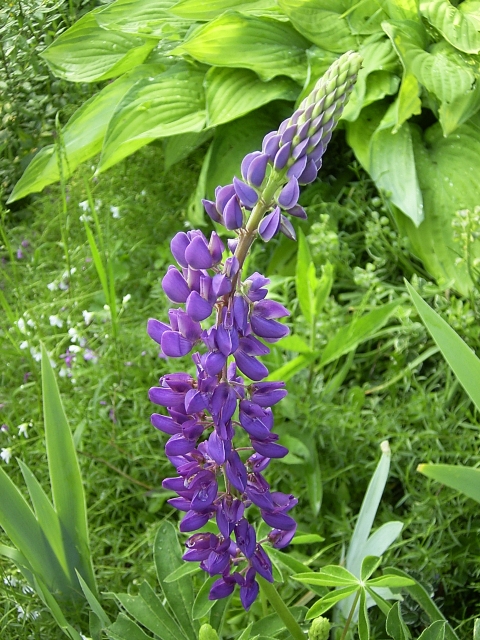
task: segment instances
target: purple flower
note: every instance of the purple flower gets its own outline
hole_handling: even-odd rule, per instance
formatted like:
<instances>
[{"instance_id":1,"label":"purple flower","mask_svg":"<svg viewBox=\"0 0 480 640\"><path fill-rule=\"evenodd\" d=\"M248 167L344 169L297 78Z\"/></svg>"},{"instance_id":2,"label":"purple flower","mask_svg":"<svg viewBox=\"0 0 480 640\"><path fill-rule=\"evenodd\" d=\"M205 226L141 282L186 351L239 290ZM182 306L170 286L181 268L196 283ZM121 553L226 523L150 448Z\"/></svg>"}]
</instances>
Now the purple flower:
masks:
<instances>
[{"instance_id":1,"label":"purple flower","mask_svg":"<svg viewBox=\"0 0 480 640\"><path fill-rule=\"evenodd\" d=\"M180 532L193 532L186 542L185 560L197 562L211 576L220 576L212 585L209 596L213 600L228 596L239 586L242 605L248 611L258 594L257 574L273 582L271 562L263 547L266 542L277 548L285 547L295 534L296 524L289 512L298 502L293 495L272 491L263 473L274 459L284 457L288 452L275 432L272 407L286 396L284 382L265 382L268 370L260 358L270 353L263 341L275 342L288 334L289 328L279 320L290 314L282 304L267 298L269 280L257 271L246 278L243 269L252 243L258 237L269 242L279 231L294 241L296 232L288 216L305 219L306 213L298 203L300 192L299 186L315 179L331 136L353 87L360 64L359 55L350 52L338 58L292 116L264 138L261 151L250 152L241 163L241 179L235 177L232 184L216 188L214 201L203 200L205 211L212 220L234 232L235 238L227 240L227 249L217 233L213 232L209 239L199 230L176 233L169 246L178 267L171 265L162 280L163 290L172 303L185 306L169 309L167 322L149 319L147 333L161 348L160 356L182 357L191 352L195 373L173 373L162 376L158 385L150 389L149 398L162 408L151 416L152 425L167 436L165 453L176 470L177 476L163 480L163 487L177 495L167 501L184 514L180 524ZM258 541L251 519L251 506L260 510L261 517L271 530L266 539ZM196 532L214 518L218 528L218 534ZM250 447L237 447L236 436L241 430L249 436ZM68 367L70 355L64 356Z\"/></svg>"}]
</instances>

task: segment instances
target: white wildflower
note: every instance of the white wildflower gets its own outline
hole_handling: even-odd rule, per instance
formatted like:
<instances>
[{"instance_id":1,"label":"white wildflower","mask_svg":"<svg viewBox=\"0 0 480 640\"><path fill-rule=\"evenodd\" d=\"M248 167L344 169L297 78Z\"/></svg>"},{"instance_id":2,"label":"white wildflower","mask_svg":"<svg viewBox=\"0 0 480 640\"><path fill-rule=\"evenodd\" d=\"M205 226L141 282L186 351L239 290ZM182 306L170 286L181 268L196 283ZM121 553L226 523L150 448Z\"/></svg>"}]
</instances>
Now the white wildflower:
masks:
<instances>
[{"instance_id":1,"label":"white wildflower","mask_svg":"<svg viewBox=\"0 0 480 640\"><path fill-rule=\"evenodd\" d=\"M122 304L125 305L129 304L128 303L131 299L131 294L127 294L123 297L122 302Z\"/></svg>"},{"instance_id":2,"label":"white wildflower","mask_svg":"<svg viewBox=\"0 0 480 640\"><path fill-rule=\"evenodd\" d=\"M58 287L60 290L65 291L69 288L67 283L62 280L62 281L59 282Z\"/></svg>"},{"instance_id":3,"label":"white wildflower","mask_svg":"<svg viewBox=\"0 0 480 640\"><path fill-rule=\"evenodd\" d=\"M3 580L4 584L13 588L14 588L18 585L18 581L16 577L12 575L7 575Z\"/></svg>"},{"instance_id":4,"label":"white wildflower","mask_svg":"<svg viewBox=\"0 0 480 640\"><path fill-rule=\"evenodd\" d=\"M83 214L79 216L79 220L82 222L89 222L93 221L93 220L92 216L85 214Z\"/></svg>"},{"instance_id":5,"label":"white wildflower","mask_svg":"<svg viewBox=\"0 0 480 640\"><path fill-rule=\"evenodd\" d=\"M36 362L38 362L40 361L42 357L41 352L34 348L34 347L30 347L30 352L33 358Z\"/></svg>"},{"instance_id":6,"label":"white wildflower","mask_svg":"<svg viewBox=\"0 0 480 640\"><path fill-rule=\"evenodd\" d=\"M22 350L27 349L29 345L28 346L28 341L22 341L19 346L20 349Z\"/></svg>"},{"instance_id":7,"label":"white wildflower","mask_svg":"<svg viewBox=\"0 0 480 640\"><path fill-rule=\"evenodd\" d=\"M87 200L86 200L79 203L79 208L84 212L88 211L91 209Z\"/></svg>"},{"instance_id":8,"label":"white wildflower","mask_svg":"<svg viewBox=\"0 0 480 640\"><path fill-rule=\"evenodd\" d=\"M68 349L71 353L78 353L81 351L81 347L78 345L73 344L69 346Z\"/></svg>"},{"instance_id":9,"label":"white wildflower","mask_svg":"<svg viewBox=\"0 0 480 640\"><path fill-rule=\"evenodd\" d=\"M94 313L86 310L83 310L82 312L84 320L84 321L87 326L90 325L94 318Z\"/></svg>"},{"instance_id":10,"label":"white wildflower","mask_svg":"<svg viewBox=\"0 0 480 640\"><path fill-rule=\"evenodd\" d=\"M54 291L57 287L56 283L55 282L51 282L47 284L47 288L51 291Z\"/></svg>"},{"instance_id":11,"label":"white wildflower","mask_svg":"<svg viewBox=\"0 0 480 640\"><path fill-rule=\"evenodd\" d=\"M21 316L16 323L18 328L21 332L25 334L26 332L26 328L24 319Z\"/></svg>"},{"instance_id":12,"label":"white wildflower","mask_svg":"<svg viewBox=\"0 0 480 640\"><path fill-rule=\"evenodd\" d=\"M115 206L110 206L110 210L114 219L120 219L120 211L119 207Z\"/></svg>"},{"instance_id":13,"label":"white wildflower","mask_svg":"<svg viewBox=\"0 0 480 640\"><path fill-rule=\"evenodd\" d=\"M23 423L19 425L18 426L18 434L19 436L23 435L25 438L29 438L27 430L30 425L27 423Z\"/></svg>"},{"instance_id":14,"label":"white wildflower","mask_svg":"<svg viewBox=\"0 0 480 640\"><path fill-rule=\"evenodd\" d=\"M63 327L63 320L56 315L50 315L49 317L50 325L52 326L56 326L60 328Z\"/></svg>"},{"instance_id":15,"label":"white wildflower","mask_svg":"<svg viewBox=\"0 0 480 640\"><path fill-rule=\"evenodd\" d=\"M2 448L0 452L0 458L7 464L9 464L10 460L11 460L12 454L11 448Z\"/></svg>"},{"instance_id":16,"label":"white wildflower","mask_svg":"<svg viewBox=\"0 0 480 640\"><path fill-rule=\"evenodd\" d=\"M35 323L32 319L28 319L27 321L27 325L32 328L35 328Z\"/></svg>"},{"instance_id":17,"label":"white wildflower","mask_svg":"<svg viewBox=\"0 0 480 640\"><path fill-rule=\"evenodd\" d=\"M59 377L64 378L68 376L68 371L66 367L64 366L62 366L59 371Z\"/></svg>"},{"instance_id":18,"label":"white wildflower","mask_svg":"<svg viewBox=\"0 0 480 640\"><path fill-rule=\"evenodd\" d=\"M72 327L68 329L68 333L70 337L71 342L73 343L78 342L80 337L78 332L76 328L74 327Z\"/></svg>"}]
</instances>

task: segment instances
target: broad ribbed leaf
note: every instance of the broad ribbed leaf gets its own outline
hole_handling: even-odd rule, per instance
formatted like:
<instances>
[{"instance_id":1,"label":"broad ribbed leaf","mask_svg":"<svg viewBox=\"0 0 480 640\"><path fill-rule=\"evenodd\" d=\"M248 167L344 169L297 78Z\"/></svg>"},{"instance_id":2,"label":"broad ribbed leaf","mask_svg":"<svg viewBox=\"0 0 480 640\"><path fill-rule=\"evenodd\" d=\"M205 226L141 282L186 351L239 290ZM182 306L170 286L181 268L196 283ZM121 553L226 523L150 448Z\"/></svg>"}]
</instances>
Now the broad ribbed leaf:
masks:
<instances>
[{"instance_id":1,"label":"broad ribbed leaf","mask_svg":"<svg viewBox=\"0 0 480 640\"><path fill-rule=\"evenodd\" d=\"M308 74L307 81L304 85L303 89L297 100L297 105L313 90L320 77L322 77L334 61L338 59L339 55L321 48L314 45L306 50L308 65Z\"/></svg>"},{"instance_id":2,"label":"broad ribbed leaf","mask_svg":"<svg viewBox=\"0 0 480 640\"><path fill-rule=\"evenodd\" d=\"M357 585L340 588L329 593L316 602L306 613L305 619L308 620L318 617L327 611L338 602L354 594L359 588L358 583Z\"/></svg>"},{"instance_id":3,"label":"broad ribbed leaf","mask_svg":"<svg viewBox=\"0 0 480 640\"><path fill-rule=\"evenodd\" d=\"M476 27L477 31L480 31L480 0L463 0L458 7L459 11L460 11L469 18Z\"/></svg>"},{"instance_id":4,"label":"broad ribbed leaf","mask_svg":"<svg viewBox=\"0 0 480 640\"><path fill-rule=\"evenodd\" d=\"M32 571L41 577L50 588L65 590L68 584L66 576L48 543L30 507L16 486L0 466L0 525L12 542L29 564Z\"/></svg>"},{"instance_id":5,"label":"broad ribbed leaf","mask_svg":"<svg viewBox=\"0 0 480 640\"><path fill-rule=\"evenodd\" d=\"M101 150L105 134L111 118L118 104L133 85L141 79L164 71L161 65L142 65L103 88L100 92L85 103L71 118L62 131L61 140L58 144L62 144L61 156L63 163L62 169L63 179L68 179L80 163L98 154ZM40 191L46 186L60 179L58 147L54 145L49 145L40 151L32 161L16 185L9 199L9 203L20 199L31 193Z\"/></svg>"},{"instance_id":6,"label":"broad ribbed leaf","mask_svg":"<svg viewBox=\"0 0 480 640\"><path fill-rule=\"evenodd\" d=\"M376 0L365 0L362 2L353 4L351 9L348 13L347 20L352 34L367 35L375 33L381 30L381 23L389 17L385 11L385 8Z\"/></svg>"},{"instance_id":7,"label":"broad ribbed leaf","mask_svg":"<svg viewBox=\"0 0 480 640\"><path fill-rule=\"evenodd\" d=\"M42 381L44 412L45 437L52 493L54 506L62 526L68 534L76 551L82 559L82 576L92 591L96 592L96 588L90 553L86 511L85 497L81 475L72 435L67 420L52 367L48 355L42 345Z\"/></svg>"},{"instance_id":8,"label":"broad ribbed leaf","mask_svg":"<svg viewBox=\"0 0 480 640\"><path fill-rule=\"evenodd\" d=\"M179 63L164 73L138 81L127 93L118 105L108 126L99 167L100 173L156 138L165 137L187 132L198 132L203 128L205 121L205 111L203 83L204 72L184 63Z\"/></svg>"},{"instance_id":9,"label":"broad ribbed leaf","mask_svg":"<svg viewBox=\"0 0 480 640\"><path fill-rule=\"evenodd\" d=\"M480 503L480 469L472 468L460 465L432 464L422 464L418 466L418 471L426 476L465 494Z\"/></svg>"},{"instance_id":10,"label":"broad ribbed leaf","mask_svg":"<svg viewBox=\"0 0 480 640\"><path fill-rule=\"evenodd\" d=\"M408 20L419 21L418 4L418 0L383 0L382 5L392 20Z\"/></svg>"},{"instance_id":11,"label":"broad ribbed leaf","mask_svg":"<svg viewBox=\"0 0 480 640\"><path fill-rule=\"evenodd\" d=\"M418 81L414 74L410 72L404 72L398 96L396 102L396 123L392 131L396 133L401 126L413 115L419 115L422 109L422 105L420 97L420 93L421 89Z\"/></svg>"},{"instance_id":12,"label":"broad ribbed leaf","mask_svg":"<svg viewBox=\"0 0 480 640\"><path fill-rule=\"evenodd\" d=\"M462 339L420 296L409 283L406 283L407 288L417 310L420 316L441 352L457 378L480 412L480 360L466 343Z\"/></svg>"},{"instance_id":13,"label":"broad ribbed leaf","mask_svg":"<svg viewBox=\"0 0 480 640\"><path fill-rule=\"evenodd\" d=\"M269 102L280 99L294 102L300 92L300 88L292 79L285 77L279 77L267 82L262 81L255 73L246 69L236 69L217 67L212 67L205 76L206 101L207 107L207 125L211 127L233 120L250 112Z\"/></svg>"},{"instance_id":14,"label":"broad ribbed leaf","mask_svg":"<svg viewBox=\"0 0 480 640\"><path fill-rule=\"evenodd\" d=\"M151 590L151 596L147 602L141 595L133 596L129 594L116 594L116 597L127 612L134 620L158 636L163 640L185 640L186 636L181 629L167 611L159 598Z\"/></svg>"},{"instance_id":15,"label":"broad ribbed leaf","mask_svg":"<svg viewBox=\"0 0 480 640\"><path fill-rule=\"evenodd\" d=\"M305 50L310 44L289 24L266 18L247 17L230 12L198 28L178 47L171 52L175 55L189 55L202 62L215 66L248 68L256 72L263 80L267 81L278 75L286 75L301 83L305 80L307 71Z\"/></svg>"},{"instance_id":16,"label":"broad ribbed leaf","mask_svg":"<svg viewBox=\"0 0 480 640\"><path fill-rule=\"evenodd\" d=\"M199 624L191 619L191 615L194 599L192 581L190 577L186 576L172 583L166 583L165 579L175 570L183 565L182 554L175 529L170 522L164 521L161 525L155 538L154 547L154 557L157 574L163 593L170 608L186 636L190 640L197 640Z\"/></svg>"},{"instance_id":17,"label":"broad ribbed leaf","mask_svg":"<svg viewBox=\"0 0 480 640\"><path fill-rule=\"evenodd\" d=\"M177 40L185 33L189 23L174 16L169 10L174 5L176 0L118 0L95 13L95 19L99 25L111 30L119 30L126 33L160 36Z\"/></svg>"},{"instance_id":18,"label":"broad ribbed leaf","mask_svg":"<svg viewBox=\"0 0 480 640\"><path fill-rule=\"evenodd\" d=\"M200 132L191 132L170 137L164 140L164 158L165 170L169 170L173 165L187 157L194 150L213 137L214 132L211 130L204 130Z\"/></svg>"},{"instance_id":19,"label":"broad ribbed leaf","mask_svg":"<svg viewBox=\"0 0 480 640\"><path fill-rule=\"evenodd\" d=\"M424 0L420 2L420 12L428 21L433 26L441 33L448 42L461 51L475 54L480 52L480 34L477 29L477 25L475 20L471 20L468 14L460 11L447 0Z\"/></svg>"},{"instance_id":20,"label":"broad ribbed leaf","mask_svg":"<svg viewBox=\"0 0 480 640\"><path fill-rule=\"evenodd\" d=\"M367 82L372 73L380 71L385 72L397 71L399 66L397 54L388 38L376 36L370 39L360 47L359 52L362 56L363 60L362 66L358 74L358 78L347 105L342 115L343 120L356 120L363 106L366 106L367 88ZM380 99L385 96L380 93L377 99Z\"/></svg>"},{"instance_id":21,"label":"broad ribbed leaf","mask_svg":"<svg viewBox=\"0 0 480 640\"><path fill-rule=\"evenodd\" d=\"M321 358L320 365L324 366L344 355L372 336L383 327L393 313L401 300L397 300L374 309L366 314L353 320L347 325L342 327L326 345Z\"/></svg>"},{"instance_id":22,"label":"broad ribbed leaf","mask_svg":"<svg viewBox=\"0 0 480 640\"><path fill-rule=\"evenodd\" d=\"M331 0L279 0L279 5L291 21L295 28L312 42L322 48L337 53L343 53L351 49L357 49L358 45L356 38L351 33L347 18L343 16L344 12L350 8L350 3L346 1L336 2L333 7Z\"/></svg>"},{"instance_id":23,"label":"broad ribbed leaf","mask_svg":"<svg viewBox=\"0 0 480 640\"><path fill-rule=\"evenodd\" d=\"M273 0L266 3L265 0L246 0L242 1L234 0L209 0L208 3L203 0L181 0L172 7L171 13L191 20L206 21L211 20L228 10L234 10L240 12L244 10L251 10L257 7L263 8L267 5L275 5Z\"/></svg>"},{"instance_id":24,"label":"broad ribbed leaf","mask_svg":"<svg viewBox=\"0 0 480 640\"><path fill-rule=\"evenodd\" d=\"M73 82L95 82L118 76L125 72L142 63L159 41L153 38L141 37L105 29L99 26L96 20L94 11L84 16L50 45L42 54L51 67L55 75Z\"/></svg>"},{"instance_id":25,"label":"broad ribbed leaf","mask_svg":"<svg viewBox=\"0 0 480 640\"><path fill-rule=\"evenodd\" d=\"M372 136L370 146L370 158L369 171L377 186L387 197L395 205L418 226L424 218L422 193L420 189L417 174L411 134L409 124L405 123L393 134L393 125L385 129L383 123Z\"/></svg>"},{"instance_id":26,"label":"broad ribbed leaf","mask_svg":"<svg viewBox=\"0 0 480 640\"><path fill-rule=\"evenodd\" d=\"M387 109L386 105L383 103L375 103L364 108L355 122L346 122L347 139L348 143L353 150L357 159L368 173L370 169L370 151L371 139L374 133L378 128L384 117Z\"/></svg>"},{"instance_id":27,"label":"broad ribbed leaf","mask_svg":"<svg viewBox=\"0 0 480 640\"><path fill-rule=\"evenodd\" d=\"M396 216L402 230L408 234L413 251L424 263L429 272L443 285L452 284L462 295L467 295L472 285L467 264L467 258L472 263L480 254L480 243L477 239L469 245L469 256L464 255L462 245L454 241L452 222L456 212L460 210L468 210L473 211L480 201L480 184L478 180L478 159L480 155L480 119L478 113L467 123L459 127L453 135L445 138L438 123L422 133L420 129L411 125L414 152L418 178L423 195L425 219L418 229L410 221L400 214ZM458 257L463 257L465 261L458 263Z\"/></svg>"}]
</instances>

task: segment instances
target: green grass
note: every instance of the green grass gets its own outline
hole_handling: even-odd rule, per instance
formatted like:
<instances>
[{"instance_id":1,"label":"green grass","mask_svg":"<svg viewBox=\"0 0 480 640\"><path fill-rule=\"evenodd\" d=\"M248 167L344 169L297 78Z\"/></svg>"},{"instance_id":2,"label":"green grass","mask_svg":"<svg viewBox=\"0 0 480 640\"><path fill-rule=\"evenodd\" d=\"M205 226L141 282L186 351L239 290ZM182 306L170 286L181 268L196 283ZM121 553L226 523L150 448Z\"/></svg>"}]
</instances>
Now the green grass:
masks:
<instances>
[{"instance_id":1,"label":"green grass","mask_svg":"<svg viewBox=\"0 0 480 640\"><path fill-rule=\"evenodd\" d=\"M25 334L3 314L1 323L0 422L8 425L8 432L0 432L0 448L12 448L12 459L6 468L23 487L14 457L23 459L47 483L41 416L39 365L33 357L42 339L61 373L60 388L71 424L76 434L89 511L92 549L100 592L134 591L143 578L155 584L151 550L155 530L164 517L178 520L161 489L161 480L173 472L163 453L163 437L150 426L147 391L172 364L157 358L157 349L145 332L147 317L165 318L168 305L159 283L170 260L168 243L175 231L185 227L188 199L197 179L201 154L179 164L165 175L159 146L149 146L91 183L89 167L79 170L67 188L65 209L60 188L53 188L24 209L5 215L0 285L15 320L24 317ZM427 460L478 465L478 415L438 353L414 367L410 364L433 345L406 296L402 278L415 279L421 291L474 348L478 349L478 295L467 301L437 290L395 232L388 210L340 144L329 154L323 181L304 191L311 219L304 226L318 267L328 258L336 267L333 292L316 326L316 341L320 347L358 311L404 296L402 305L377 338L361 345L350 362L346 356L324 368L301 372L288 383L289 396L276 410L277 431L317 445L325 490L320 515L314 519L305 492L304 465L279 462L270 466L268 480L277 490L292 492L301 498L295 513L302 531L318 532L327 539L323 544L289 550L302 559L323 552L311 566L339 562L350 538L366 487L379 457L379 443L388 438L392 451L392 469L376 525L395 518L405 523L403 533L384 561L411 572L429 587L437 603L456 625L474 615L479 584L478 506L416 473L416 465ZM0 634L2 639L63 637L34 597L6 584L0 590ZM295 245L284 240L257 247L249 269L264 269L275 277L275 295L294 311L290 321L293 332L309 337L296 303L294 281ZM114 339L110 317L86 236L79 204L88 199L85 180L91 187L102 232L106 259L111 262L118 308L118 337ZM226 628L227 637L245 626L246 619L234 598ZM280 591L288 602L296 603L306 591L290 580ZM416 632L422 628L422 616L407 599L403 609ZM276 348L267 361L272 369L293 355ZM17 605L42 612L38 620L18 619ZM70 344L80 348L69 370L61 356ZM16 574L8 563L0 559L0 580ZM264 615L260 601L253 606L249 620ZM386 638L379 620L374 627L375 638ZM18 425L27 423L28 438L18 435ZM470 621L460 628L460 637L469 637ZM21 259L15 258L23 240L29 241ZM106 597L104 604L114 616L117 607ZM99 246L100 241L92 220L89 224ZM84 360L88 348L96 359ZM86 325L83 312L94 314Z\"/></svg>"}]
</instances>

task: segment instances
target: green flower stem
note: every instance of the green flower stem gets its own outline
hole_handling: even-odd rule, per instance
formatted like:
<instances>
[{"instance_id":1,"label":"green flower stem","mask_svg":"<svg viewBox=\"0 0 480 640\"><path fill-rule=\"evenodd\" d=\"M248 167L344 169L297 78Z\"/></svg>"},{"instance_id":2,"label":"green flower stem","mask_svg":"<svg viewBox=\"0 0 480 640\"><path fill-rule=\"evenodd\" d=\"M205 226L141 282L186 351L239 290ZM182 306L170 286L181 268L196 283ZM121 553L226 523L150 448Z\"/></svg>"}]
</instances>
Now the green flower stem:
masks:
<instances>
[{"instance_id":1,"label":"green flower stem","mask_svg":"<svg viewBox=\"0 0 480 640\"><path fill-rule=\"evenodd\" d=\"M260 585L260 588L283 622L295 640L306 640L306 636L297 622L279 595L273 584L267 581L257 574L257 579Z\"/></svg>"},{"instance_id":2,"label":"green flower stem","mask_svg":"<svg viewBox=\"0 0 480 640\"><path fill-rule=\"evenodd\" d=\"M360 595L361 590L359 589L356 593L352 606L345 624L343 632L340 640L345 640L348 630L354 614Z\"/></svg>"}]
</instances>

